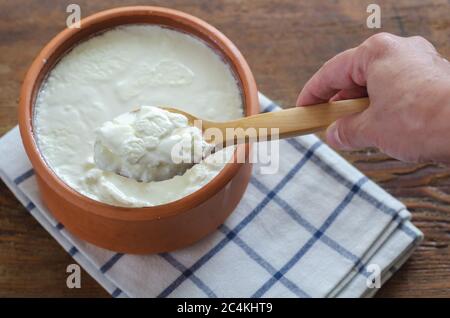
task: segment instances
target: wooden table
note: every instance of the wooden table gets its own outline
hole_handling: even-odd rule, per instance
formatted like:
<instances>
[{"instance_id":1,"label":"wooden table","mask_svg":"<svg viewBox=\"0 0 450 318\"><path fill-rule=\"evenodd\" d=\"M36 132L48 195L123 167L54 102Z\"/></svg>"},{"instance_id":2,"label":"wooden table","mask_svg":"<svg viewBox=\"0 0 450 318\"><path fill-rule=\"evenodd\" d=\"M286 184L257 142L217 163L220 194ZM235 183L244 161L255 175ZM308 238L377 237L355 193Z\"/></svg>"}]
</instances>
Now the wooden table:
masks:
<instances>
[{"instance_id":1,"label":"wooden table","mask_svg":"<svg viewBox=\"0 0 450 318\"><path fill-rule=\"evenodd\" d=\"M242 0L217 1L213 0L174 0L149 2L186 11L208 21L224 32L240 49L248 61L256 77L260 90L286 107L293 105L301 87L322 63L337 53L358 44L376 31L365 28L367 5L373 1L356 1ZM425 233L426 239L411 258L377 295L382 296L450 296L450 171L449 167L427 164L404 164L373 150L355 151L342 154L385 189L404 202L413 214L415 224ZM82 273L82 289L68 289L65 284L66 277L65 268L74 261L27 212L0 181L0 296L90 296L101 297L109 295L86 273ZM17 102L21 81L34 56L55 34L64 28L66 16L65 9L71 1L45 0L0 0L0 136L17 124ZM450 1L397 0L393 1L377 1L382 10L382 30L404 36L420 34L430 40L444 56L450 57ZM79 1L83 16L108 8L145 1Z\"/></svg>"}]
</instances>

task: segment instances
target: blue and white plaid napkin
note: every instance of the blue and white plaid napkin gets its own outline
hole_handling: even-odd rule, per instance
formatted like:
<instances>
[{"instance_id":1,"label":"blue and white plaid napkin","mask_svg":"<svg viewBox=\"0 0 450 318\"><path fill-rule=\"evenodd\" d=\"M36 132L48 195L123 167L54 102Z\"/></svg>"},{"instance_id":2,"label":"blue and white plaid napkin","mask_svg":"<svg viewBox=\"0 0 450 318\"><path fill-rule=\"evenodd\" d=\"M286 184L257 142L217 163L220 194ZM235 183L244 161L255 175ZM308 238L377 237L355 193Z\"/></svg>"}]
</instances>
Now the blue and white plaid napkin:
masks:
<instances>
[{"instance_id":1,"label":"blue and white plaid napkin","mask_svg":"<svg viewBox=\"0 0 450 318\"><path fill-rule=\"evenodd\" d=\"M314 135L280 141L280 171L274 175L261 175L257 165L244 197L232 215L217 231L194 245L175 252L156 255L125 255L98 248L75 237L58 222L42 204L33 171L23 148L17 126L0 139L0 176L25 207L63 247L91 275L114 297L359 297L372 295L378 290L367 286L377 268L381 271L382 284L407 260L424 235L409 221L410 215L405 206L359 172ZM262 111L273 111L279 107L260 94Z\"/></svg>"}]
</instances>

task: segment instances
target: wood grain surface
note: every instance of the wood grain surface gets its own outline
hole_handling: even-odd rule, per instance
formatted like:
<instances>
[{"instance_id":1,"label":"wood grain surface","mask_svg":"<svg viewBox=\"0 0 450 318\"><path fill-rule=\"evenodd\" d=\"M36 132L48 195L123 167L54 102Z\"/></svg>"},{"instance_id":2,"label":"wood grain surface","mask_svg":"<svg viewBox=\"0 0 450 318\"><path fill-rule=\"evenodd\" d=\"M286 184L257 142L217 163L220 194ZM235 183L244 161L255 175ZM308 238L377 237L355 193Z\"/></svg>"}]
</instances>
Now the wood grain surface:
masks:
<instances>
[{"instance_id":1,"label":"wood grain surface","mask_svg":"<svg viewBox=\"0 0 450 318\"><path fill-rule=\"evenodd\" d=\"M298 92L311 75L327 60L339 52L356 45L376 32L365 27L367 5L373 1L354 1L336 0L332 1L266 0L226 0L120 1L0 0L0 136L17 124L17 102L21 81L33 58L44 45L65 26L67 4L75 2L81 5L82 17L104 9L131 4L160 5L179 9L195 15L213 24L227 35L242 51L254 73L260 90L282 105L294 105ZM378 296L391 297L450 297L450 168L438 165L401 163L373 150L368 150L342 153L345 157L385 189L405 203L412 213L415 224L425 233L426 239L411 258L379 292ZM108 295L86 272L82 273L82 289L68 289L65 283L66 277L65 268L74 261L27 212L0 181L0 297L21 296L65 296L108 297ZM394 1L376 1L382 9L382 31L403 35L422 35L431 41L443 56L450 57L450 1L438 0L398 0Z\"/></svg>"}]
</instances>

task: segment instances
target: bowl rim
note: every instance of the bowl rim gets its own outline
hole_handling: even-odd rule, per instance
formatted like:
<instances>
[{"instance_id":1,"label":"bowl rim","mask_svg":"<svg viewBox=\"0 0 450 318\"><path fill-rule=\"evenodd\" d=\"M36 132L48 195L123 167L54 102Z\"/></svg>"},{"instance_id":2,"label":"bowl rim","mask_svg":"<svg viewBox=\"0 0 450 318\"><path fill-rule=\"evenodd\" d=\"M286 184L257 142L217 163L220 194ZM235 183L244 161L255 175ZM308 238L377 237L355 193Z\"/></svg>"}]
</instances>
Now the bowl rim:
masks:
<instances>
[{"instance_id":1,"label":"bowl rim","mask_svg":"<svg viewBox=\"0 0 450 318\"><path fill-rule=\"evenodd\" d=\"M130 221L151 220L172 217L184 212L188 212L193 208L203 203L220 191L237 173L242 165L250 163L235 163L237 149L232 158L215 177L199 189L179 199L160 205L145 207L121 207L101 202L88 197L80 193L68 185L53 172L42 157L35 141L32 122L34 102L38 91L43 80L43 70L49 58L56 54L55 65L61 57L77 44L72 45L61 53L56 53L57 49L63 47L65 43L79 32L87 30L96 25L125 16L143 16L154 15L167 19L171 19L180 24L184 24L202 34L209 42L204 39L209 45L213 44L229 62L235 74L239 77L244 106L244 110L247 115L259 113L258 94L255 79L246 61L238 49L224 34L208 23L189 14L176 10L162 7L148 6L127 6L101 11L81 19L81 29L71 28L66 28L49 41L35 58L27 72L21 87L18 114L20 134L27 154L38 177L48 185L54 192L82 210L103 217L119 220ZM238 145L243 150L248 157L250 149L250 145ZM51 69L46 70L44 75L48 74Z\"/></svg>"}]
</instances>

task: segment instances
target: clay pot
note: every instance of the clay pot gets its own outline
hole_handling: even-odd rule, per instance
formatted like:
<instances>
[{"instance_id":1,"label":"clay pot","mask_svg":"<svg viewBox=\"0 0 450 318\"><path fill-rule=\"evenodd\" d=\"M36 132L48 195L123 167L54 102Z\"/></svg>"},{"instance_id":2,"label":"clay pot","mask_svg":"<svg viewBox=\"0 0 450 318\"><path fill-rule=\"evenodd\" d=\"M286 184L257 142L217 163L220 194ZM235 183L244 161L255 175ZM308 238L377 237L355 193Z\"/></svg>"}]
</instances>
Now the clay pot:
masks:
<instances>
[{"instance_id":1,"label":"clay pot","mask_svg":"<svg viewBox=\"0 0 450 318\"><path fill-rule=\"evenodd\" d=\"M122 208L98 202L80 194L68 186L49 169L39 152L33 132L33 109L36 96L46 75L64 54L78 43L97 33L119 25L144 23L163 25L192 34L206 42L220 54L231 66L240 83L246 115L256 114L259 110L257 90L254 78L244 58L232 42L216 29L207 23L193 16L177 11L160 7L139 6L118 8L97 13L82 20L80 29L65 29L50 41L35 59L27 73L21 89L19 112L19 121L20 131L24 146L34 168L43 202L57 219L72 233L82 239L106 249L127 253L154 253L171 251L192 244L218 228L235 208L243 195L250 178L251 170L251 163L230 163L209 183L197 191L176 201L159 206L139 208ZM249 146L245 144L245 152L249 153Z\"/></svg>"}]
</instances>

